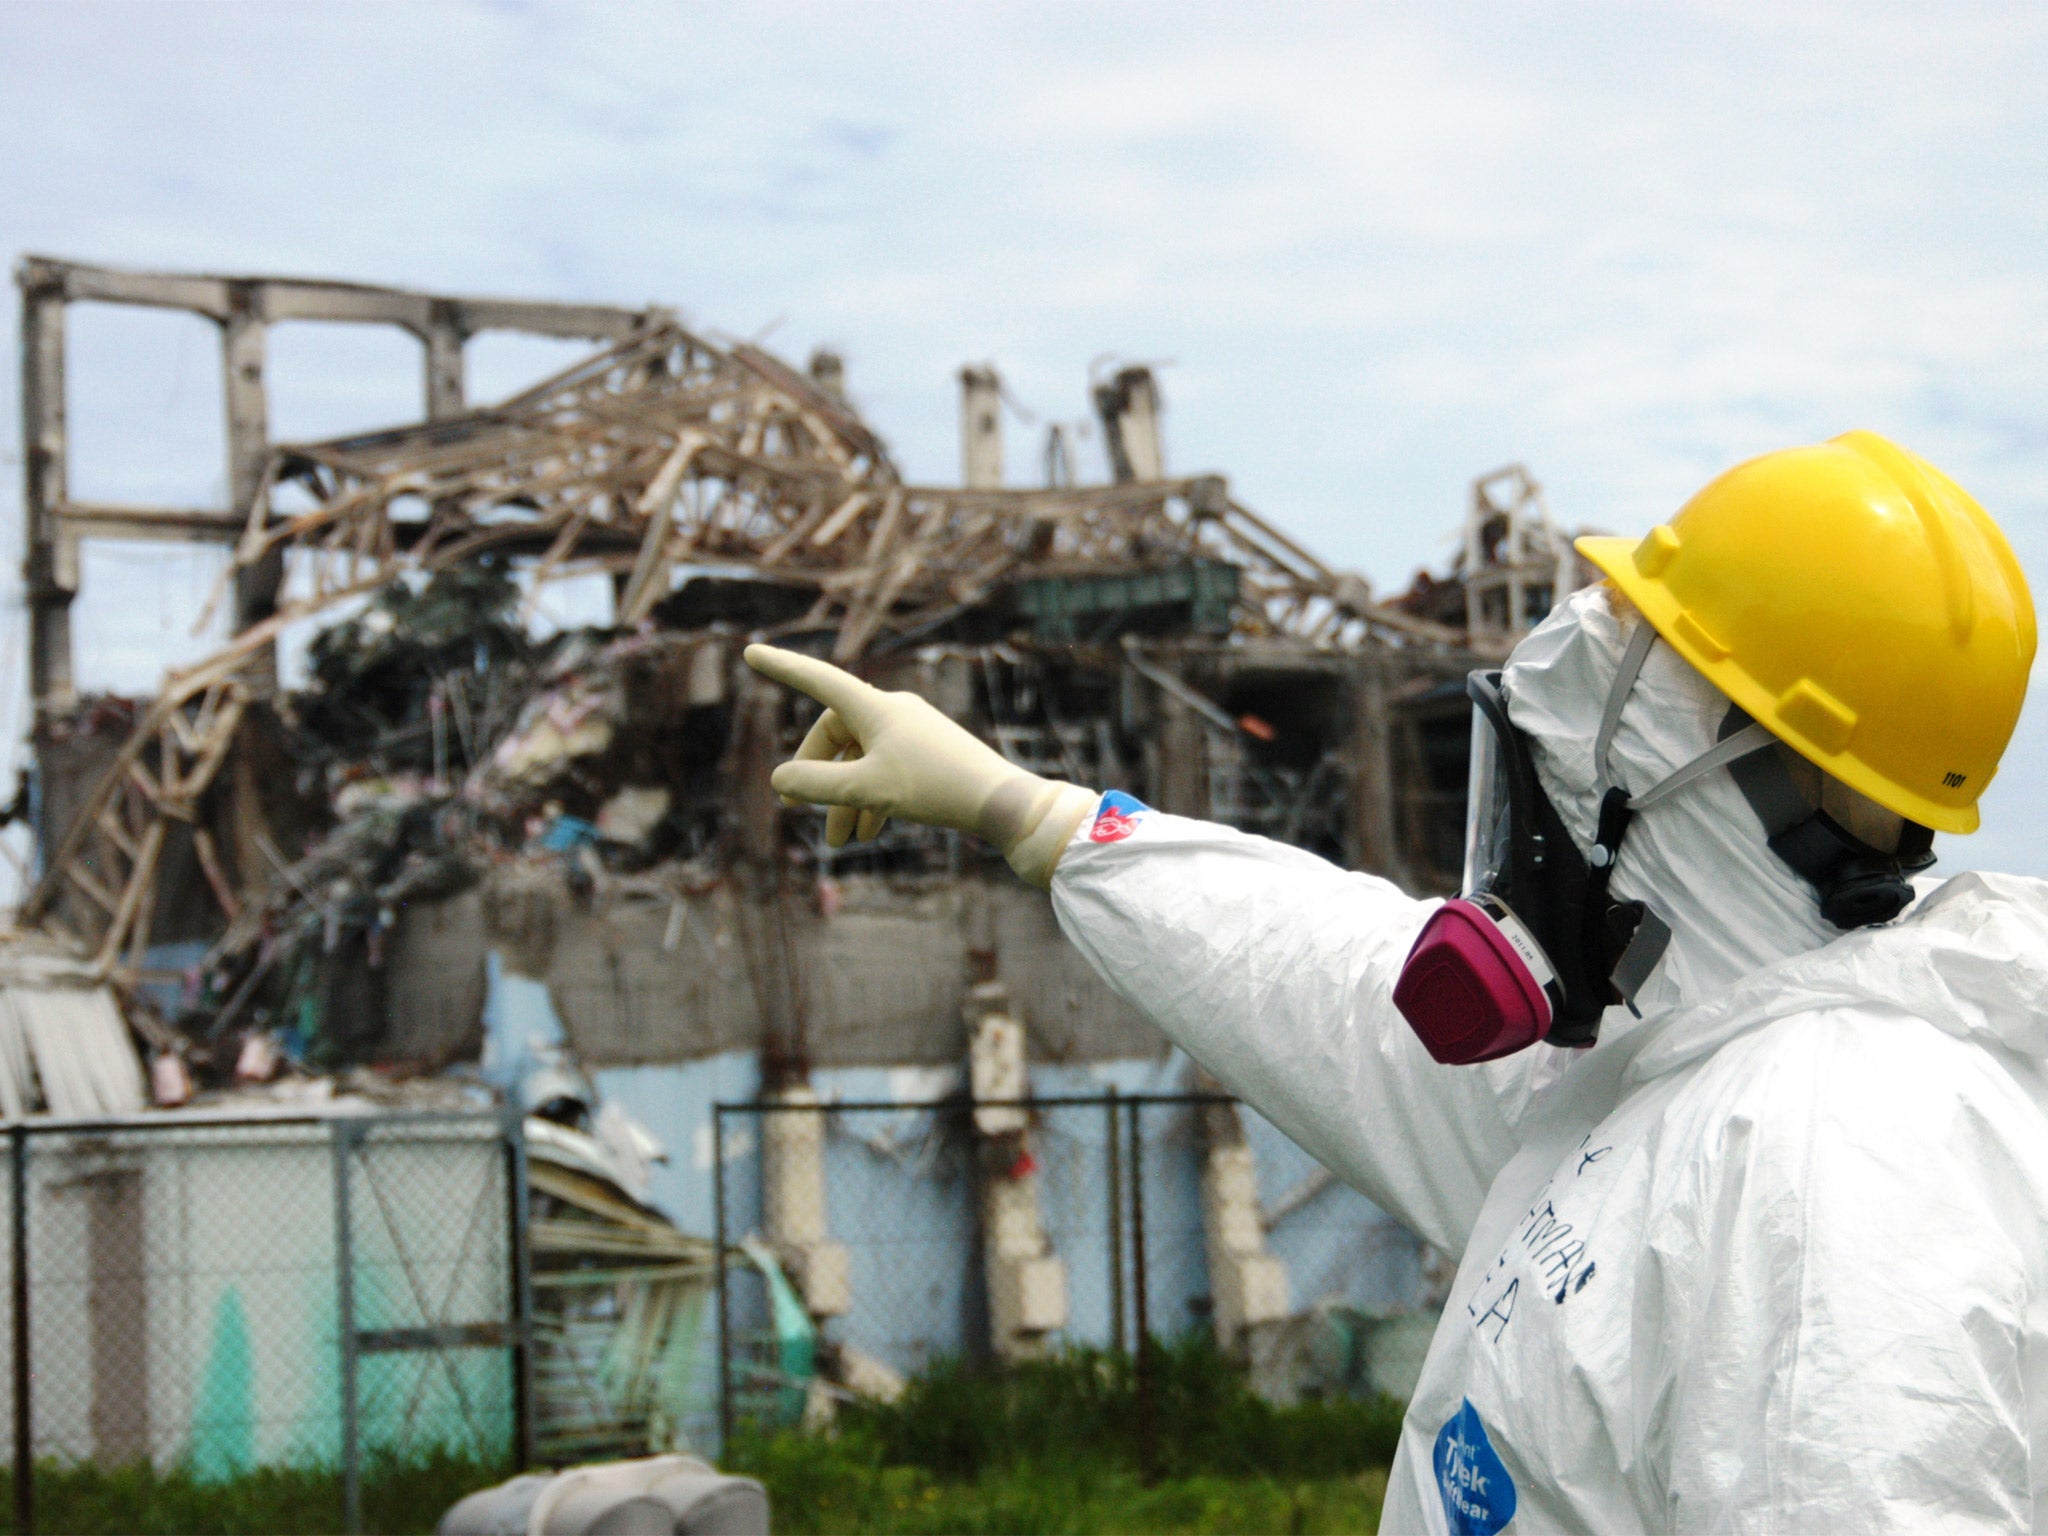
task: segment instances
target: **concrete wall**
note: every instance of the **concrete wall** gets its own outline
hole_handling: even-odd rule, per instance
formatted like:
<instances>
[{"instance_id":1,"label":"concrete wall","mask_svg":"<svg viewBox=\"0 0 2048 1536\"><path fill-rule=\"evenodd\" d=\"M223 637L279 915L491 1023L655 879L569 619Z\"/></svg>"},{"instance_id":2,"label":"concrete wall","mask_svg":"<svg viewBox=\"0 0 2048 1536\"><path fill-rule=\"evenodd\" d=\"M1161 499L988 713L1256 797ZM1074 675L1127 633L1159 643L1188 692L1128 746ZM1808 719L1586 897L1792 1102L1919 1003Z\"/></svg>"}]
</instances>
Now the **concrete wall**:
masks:
<instances>
[{"instance_id":1,"label":"concrete wall","mask_svg":"<svg viewBox=\"0 0 2048 1536\"><path fill-rule=\"evenodd\" d=\"M558 874L527 866L446 902L415 905L403 914L388 958L389 1056L435 1061L477 1041L486 951L495 947L509 970L546 982L578 1060L590 1068L686 1062L757 1048L764 1037L763 997L755 979L782 961L777 926L724 883L692 896L578 897ZM967 1053L962 1014L971 949L989 951L1014 1004L1031 1023L1033 1055L1048 1061L1090 1062L1164 1055L1166 1039L1101 983L1059 932L1046 895L1012 881L959 880L919 890L864 876L840 882L835 910L826 917L814 892L784 898L782 923L803 1001L803 1027L810 1063L820 1067L952 1065Z\"/></svg>"}]
</instances>

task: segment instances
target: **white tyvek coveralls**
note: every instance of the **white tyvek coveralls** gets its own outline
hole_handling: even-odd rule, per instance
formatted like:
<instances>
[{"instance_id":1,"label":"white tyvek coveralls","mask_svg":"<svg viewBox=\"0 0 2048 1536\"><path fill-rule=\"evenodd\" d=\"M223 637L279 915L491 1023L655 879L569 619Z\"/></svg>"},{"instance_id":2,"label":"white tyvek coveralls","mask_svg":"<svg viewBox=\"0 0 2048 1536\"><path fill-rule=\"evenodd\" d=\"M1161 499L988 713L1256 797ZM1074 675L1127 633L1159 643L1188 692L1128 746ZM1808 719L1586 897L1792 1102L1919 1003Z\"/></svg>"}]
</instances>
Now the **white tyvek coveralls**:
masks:
<instances>
[{"instance_id":1,"label":"white tyvek coveralls","mask_svg":"<svg viewBox=\"0 0 2048 1536\"><path fill-rule=\"evenodd\" d=\"M1210 824L1148 812L1117 842L1084 828L1059 863L1052 894L1062 927L1110 983L1227 1085L1356 1187L1462 1263L1406 1422L1382 1528L1394 1532L1498 1529L1502 1472L1512 1483L1516 1531L2048 1529L2048 884L2016 877L1967 874L1939 886L1892 925L1839 936L1819 919L1812 891L1767 851L1759 824L1727 773L1714 773L1636 818L1617 864L1615 892L1652 900L1676 932L1633 1017L1610 1009L1600 1045L1582 1053L1543 1047L1476 1068L1434 1064L1389 1000L1396 974L1432 904L1299 851ZM1544 784L1583 846L1591 843L1594 729L1630 625L1600 588L1576 596L1519 647L1506 673L1514 720L1533 737ZM1638 792L1712 745L1727 701L1667 647L1657 646L1631 696L1613 749L1616 778ZM1447 1455L1463 1514L1452 1525L1437 1465ZM1498 1465L1472 1451L1468 1403Z\"/></svg>"}]
</instances>

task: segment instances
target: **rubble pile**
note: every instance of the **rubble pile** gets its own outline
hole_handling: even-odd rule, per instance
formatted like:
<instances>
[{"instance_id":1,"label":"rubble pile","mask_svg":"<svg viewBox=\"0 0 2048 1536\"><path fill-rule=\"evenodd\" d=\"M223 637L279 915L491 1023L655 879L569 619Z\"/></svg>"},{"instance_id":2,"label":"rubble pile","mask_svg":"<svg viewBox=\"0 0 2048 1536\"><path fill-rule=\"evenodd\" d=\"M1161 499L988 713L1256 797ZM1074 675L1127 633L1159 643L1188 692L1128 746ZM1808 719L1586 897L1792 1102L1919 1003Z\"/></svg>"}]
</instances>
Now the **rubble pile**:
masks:
<instances>
[{"instance_id":1,"label":"rubble pile","mask_svg":"<svg viewBox=\"0 0 2048 1536\"><path fill-rule=\"evenodd\" d=\"M327 770L347 777L414 772L445 779L452 765L480 761L481 744L502 735L504 719L524 695L536 658L536 646L519 620L521 593L503 560L487 557L441 571L418 589L398 581L384 588L365 610L319 633L310 644L308 685L289 700L302 747L313 752L300 771Z\"/></svg>"},{"instance_id":2,"label":"rubble pile","mask_svg":"<svg viewBox=\"0 0 2048 1536\"><path fill-rule=\"evenodd\" d=\"M586 897L661 868L667 883L700 886L717 877L727 669L737 648L728 634L576 631L537 646L504 622L514 592L476 603L477 583L441 572L416 595L399 588L360 618L325 634L315 652L314 685L282 704L305 786L324 785L332 821L297 860L280 864L256 900L245 902L189 978L175 1021L217 1078L234 1053L211 1047L253 1031L275 1031L289 1059L320 1071L375 1059L382 1005L374 990L394 930L412 905L443 901L516 864ZM458 731L440 701L469 695L475 703ZM430 659L453 656L462 666L433 667Z\"/></svg>"}]
</instances>

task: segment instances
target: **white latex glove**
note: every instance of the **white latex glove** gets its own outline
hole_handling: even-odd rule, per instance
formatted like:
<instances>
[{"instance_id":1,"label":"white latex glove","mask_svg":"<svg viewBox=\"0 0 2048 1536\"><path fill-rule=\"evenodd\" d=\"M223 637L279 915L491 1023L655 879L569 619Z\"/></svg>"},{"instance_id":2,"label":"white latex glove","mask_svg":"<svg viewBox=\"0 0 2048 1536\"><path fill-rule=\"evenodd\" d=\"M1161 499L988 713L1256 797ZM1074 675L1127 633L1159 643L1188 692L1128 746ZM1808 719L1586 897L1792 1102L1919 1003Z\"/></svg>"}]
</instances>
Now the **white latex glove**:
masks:
<instances>
[{"instance_id":1,"label":"white latex glove","mask_svg":"<svg viewBox=\"0 0 2048 1536\"><path fill-rule=\"evenodd\" d=\"M1076 828L1095 809L1096 793L1032 774L1012 764L916 694L880 690L826 661L758 643L745 650L746 662L764 676L802 691L826 707L791 761L776 767L770 782L786 802L827 805L827 844L838 848L852 836L864 841L877 835L889 817L973 833L1000 850L1020 876L1041 888L1049 885L1054 867Z\"/></svg>"}]
</instances>

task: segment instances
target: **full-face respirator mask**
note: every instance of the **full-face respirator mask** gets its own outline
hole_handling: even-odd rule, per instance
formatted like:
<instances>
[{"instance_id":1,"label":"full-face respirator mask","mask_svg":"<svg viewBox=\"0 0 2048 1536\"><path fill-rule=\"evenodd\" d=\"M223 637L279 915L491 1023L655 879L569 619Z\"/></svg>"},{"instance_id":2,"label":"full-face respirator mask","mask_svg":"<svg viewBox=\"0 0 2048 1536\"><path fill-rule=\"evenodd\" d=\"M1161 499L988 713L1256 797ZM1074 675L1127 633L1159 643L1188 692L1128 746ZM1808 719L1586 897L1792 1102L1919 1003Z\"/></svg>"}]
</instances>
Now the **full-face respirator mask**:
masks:
<instances>
[{"instance_id":1,"label":"full-face respirator mask","mask_svg":"<svg viewBox=\"0 0 2048 1536\"><path fill-rule=\"evenodd\" d=\"M1827 922L1844 929L1890 920L1913 899L1908 874L1933 863L1931 831L1894 815L1824 774L1731 705L1716 745L1637 796L1612 782L1608 757L1623 707L1657 634L1645 622L1632 635L1605 704L1593 751L1599 804L1593 847L1582 854L1539 781L1525 736L1511 724L1499 672L1473 672L1466 682L1473 709L1463 893L1434 911L1404 962L1392 999L1435 1059L1446 1064L1477 1064L1544 1042L1563 1047L1591 1047L1608 1006L1631 1003L1672 939L1670 925L1642 900L1615 900L1608 885L1632 818L1717 768L1727 766L1761 821L1772 851L1813 886Z\"/></svg>"}]
</instances>

